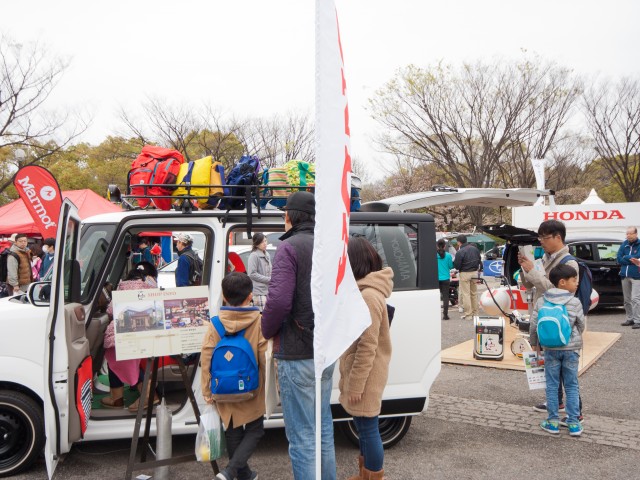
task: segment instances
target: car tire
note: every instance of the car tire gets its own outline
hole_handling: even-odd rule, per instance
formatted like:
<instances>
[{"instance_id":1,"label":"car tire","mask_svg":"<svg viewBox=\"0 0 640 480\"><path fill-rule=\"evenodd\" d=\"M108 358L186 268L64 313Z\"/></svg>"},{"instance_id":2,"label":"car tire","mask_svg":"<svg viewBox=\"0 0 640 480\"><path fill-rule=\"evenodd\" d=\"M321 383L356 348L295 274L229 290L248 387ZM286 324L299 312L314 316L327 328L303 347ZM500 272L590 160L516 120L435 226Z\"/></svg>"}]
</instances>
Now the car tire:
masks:
<instances>
[{"instance_id":1,"label":"car tire","mask_svg":"<svg viewBox=\"0 0 640 480\"><path fill-rule=\"evenodd\" d=\"M412 417L410 416L379 418L379 427L383 448L387 449L392 447L402 440L410 428ZM359 448L359 438L354 422L350 420L343 422L339 422L342 432L351 443Z\"/></svg>"},{"instance_id":2,"label":"car tire","mask_svg":"<svg viewBox=\"0 0 640 480\"><path fill-rule=\"evenodd\" d=\"M44 417L42 407L30 397L20 392L2 390L0 394L0 477L14 475L29 468L41 453L45 443Z\"/></svg>"}]
</instances>

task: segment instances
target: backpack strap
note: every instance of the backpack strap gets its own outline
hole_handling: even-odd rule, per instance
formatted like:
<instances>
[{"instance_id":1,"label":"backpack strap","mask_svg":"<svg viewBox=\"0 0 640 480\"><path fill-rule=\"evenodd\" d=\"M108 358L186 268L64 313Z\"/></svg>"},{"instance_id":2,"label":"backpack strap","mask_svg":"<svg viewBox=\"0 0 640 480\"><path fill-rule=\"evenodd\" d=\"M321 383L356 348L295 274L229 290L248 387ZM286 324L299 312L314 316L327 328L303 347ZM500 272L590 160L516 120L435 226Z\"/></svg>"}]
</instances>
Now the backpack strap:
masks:
<instances>
[{"instance_id":1,"label":"backpack strap","mask_svg":"<svg viewBox=\"0 0 640 480\"><path fill-rule=\"evenodd\" d=\"M578 262L578 261L573 255L569 254L568 254L560 260L559 264L565 264L571 260L576 261L577 264Z\"/></svg>"},{"instance_id":2,"label":"backpack strap","mask_svg":"<svg viewBox=\"0 0 640 480\"><path fill-rule=\"evenodd\" d=\"M227 335L226 329L224 327L218 316L211 317L211 321L219 336L222 338ZM239 335L244 336L245 332L246 329L242 329L235 333L234 335Z\"/></svg>"},{"instance_id":3,"label":"backpack strap","mask_svg":"<svg viewBox=\"0 0 640 480\"><path fill-rule=\"evenodd\" d=\"M219 336L222 338L226 335L226 331L220 320L218 316L211 317L211 321Z\"/></svg>"}]
</instances>

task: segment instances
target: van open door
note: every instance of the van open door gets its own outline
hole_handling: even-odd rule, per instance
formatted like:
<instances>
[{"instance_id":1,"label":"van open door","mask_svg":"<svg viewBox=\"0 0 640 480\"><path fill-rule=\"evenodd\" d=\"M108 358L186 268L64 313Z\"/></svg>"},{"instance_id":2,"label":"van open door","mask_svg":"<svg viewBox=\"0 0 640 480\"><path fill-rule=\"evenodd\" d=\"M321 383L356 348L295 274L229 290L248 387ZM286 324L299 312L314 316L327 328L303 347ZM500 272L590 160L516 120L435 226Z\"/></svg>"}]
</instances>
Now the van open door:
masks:
<instances>
[{"instance_id":1,"label":"van open door","mask_svg":"<svg viewBox=\"0 0 640 480\"><path fill-rule=\"evenodd\" d=\"M65 199L62 205L56 239L56 250L51 288L50 307L46 329L48 333L45 343L44 360L44 404L46 439L45 458L49 479L53 476L56 465L61 456L69 451L73 443L83 436L90 414L92 395L91 377L92 372L88 341L85 335L85 311L80 301L80 265L78 257L80 233L80 220L77 209L70 200Z\"/></svg>"}]
</instances>

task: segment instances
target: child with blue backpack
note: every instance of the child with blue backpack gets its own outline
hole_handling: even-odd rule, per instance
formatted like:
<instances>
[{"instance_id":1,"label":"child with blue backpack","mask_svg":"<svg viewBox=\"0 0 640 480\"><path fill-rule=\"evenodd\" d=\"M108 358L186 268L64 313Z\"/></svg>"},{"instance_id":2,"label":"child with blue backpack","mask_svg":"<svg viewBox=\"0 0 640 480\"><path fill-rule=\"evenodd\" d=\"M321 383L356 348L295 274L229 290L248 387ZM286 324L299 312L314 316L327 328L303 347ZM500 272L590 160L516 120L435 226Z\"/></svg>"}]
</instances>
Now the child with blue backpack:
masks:
<instances>
[{"instance_id":1,"label":"child with blue backpack","mask_svg":"<svg viewBox=\"0 0 640 480\"><path fill-rule=\"evenodd\" d=\"M251 305L253 285L251 280L245 273L233 272L224 277L222 284L222 292L225 305L221 307L218 316L213 317L204 339L201 354L201 381L203 397L208 403L216 405L225 428L225 436L229 459L228 465L215 477L220 480L256 480L259 474L249 468L248 461L264 434L263 416L265 412L264 378L265 374L265 355L267 343L261 332L261 315L259 309Z\"/></svg>"},{"instance_id":2,"label":"child with blue backpack","mask_svg":"<svg viewBox=\"0 0 640 480\"><path fill-rule=\"evenodd\" d=\"M565 405L567 416L567 424L570 436L581 436L583 429L579 419L580 414L578 381L579 351L582 347L582 333L585 328L585 319L581 302L575 295L578 285L578 274L572 266L560 263L549 272L549 279L555 288L548 289L536 303L530 320L530 341L538 353L544 347L547 410L549 417L539 425L542 429L551 434L559 434L559 415L558 392L561 375L566 394Z\"/></svg>"}]
</instances>

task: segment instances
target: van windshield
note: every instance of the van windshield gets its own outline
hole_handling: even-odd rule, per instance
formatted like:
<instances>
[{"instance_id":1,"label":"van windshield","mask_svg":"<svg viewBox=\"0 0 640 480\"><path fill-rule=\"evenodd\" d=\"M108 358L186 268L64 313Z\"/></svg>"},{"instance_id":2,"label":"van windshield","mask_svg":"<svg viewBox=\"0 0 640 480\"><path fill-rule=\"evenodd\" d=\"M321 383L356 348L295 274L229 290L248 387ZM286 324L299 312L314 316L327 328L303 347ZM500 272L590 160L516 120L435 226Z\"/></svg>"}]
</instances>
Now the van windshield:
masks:
<instances>
[{"instance_id":1,"label":"van windshield","mask_svg":"<svg viewBox=\"0 0 640 480\"><path fill-rule=\"evenodd\" d=\"M81 302L85 303L89 301L91 290L105 261L107 251L113 237L116 227L114 224L83 225L80 243L79 259L81 272Z\"/></svg>"}]
</instances>

